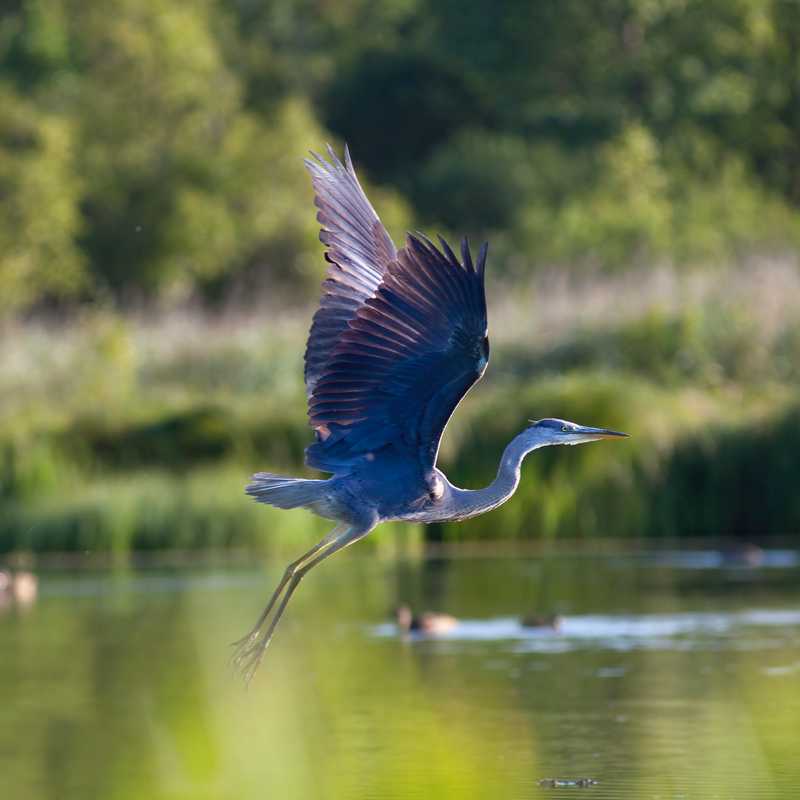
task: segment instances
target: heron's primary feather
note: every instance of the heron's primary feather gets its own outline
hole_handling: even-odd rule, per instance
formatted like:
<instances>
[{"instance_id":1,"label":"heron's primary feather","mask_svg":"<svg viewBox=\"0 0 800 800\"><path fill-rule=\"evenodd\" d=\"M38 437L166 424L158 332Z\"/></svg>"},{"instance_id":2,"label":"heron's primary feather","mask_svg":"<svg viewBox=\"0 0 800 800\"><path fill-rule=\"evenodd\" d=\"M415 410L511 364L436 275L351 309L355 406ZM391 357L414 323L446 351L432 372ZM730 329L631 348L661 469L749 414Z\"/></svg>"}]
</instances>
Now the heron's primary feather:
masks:
<instances>
[{"instance_id":1,"label":"heron's primary feather","mask_svg":"<svg viewBox=\"0 0 800 800\"><path fill-rule=\"evenodd\" d=\"M342 332L328 362L316 380L309 402L309 417L319 439L306 450L308 465L335 472L354 460L390 446L417 462L427 474L434 466L443 429L459 401L482 374L488 360L487 320L484 287L485 246L481 250L476 269L464 240L461 263L443 239L441 251L427 239L410 235L395 261L388 265L375 295L365 300Z\"/></svg>"},{"instance_id":2,"label":"heron's primary feather","mask_svg":"<svg viewBox=\"0 0 800 800\"><path fill-rule=\"evenodd\" d=\"M360 186L346 147L344 165L328 146L329 162L314 154L314 158L305 161L316 194L317 218L321 225L320 239L327 247L325 258L330 264L325 282L320 306L314 316L305 355L305 378L307 393L310 397L332 353L340 336L365 300L374 295L387 267L396 257L396 248Z\"/></svg>"}]
</instances>

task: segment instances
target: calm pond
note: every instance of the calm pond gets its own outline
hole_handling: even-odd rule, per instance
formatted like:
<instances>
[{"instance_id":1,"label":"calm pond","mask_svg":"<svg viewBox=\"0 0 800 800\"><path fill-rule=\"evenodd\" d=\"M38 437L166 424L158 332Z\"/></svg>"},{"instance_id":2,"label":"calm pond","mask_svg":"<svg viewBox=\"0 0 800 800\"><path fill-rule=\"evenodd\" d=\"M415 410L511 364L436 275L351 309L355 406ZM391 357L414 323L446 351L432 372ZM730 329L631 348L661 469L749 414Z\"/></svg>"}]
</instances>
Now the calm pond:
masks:
<instances>
[{"instance_id":1,"label":"calm pond","mask_svg":"<svg viewBox=\"0 0 800 800\"><path fill-rule=\"evenodd\" d=\"M0 797L16 800L182 800L272 798L283 800L498 798L796 798L800 792L800 554L785 550L751 551L725 556L713 551L583 554L494 557L386 558L357 547L312 572L296 596L253 685L247 690L229 668L230 644L254 621L284 564L41 572L36 603L0 609ZM400 603L455 614L461 622L441 638L402 637L395 629L393 611ZM524 628L521 616L559 614L560 628Z\"/></svg>"}]
</instances>

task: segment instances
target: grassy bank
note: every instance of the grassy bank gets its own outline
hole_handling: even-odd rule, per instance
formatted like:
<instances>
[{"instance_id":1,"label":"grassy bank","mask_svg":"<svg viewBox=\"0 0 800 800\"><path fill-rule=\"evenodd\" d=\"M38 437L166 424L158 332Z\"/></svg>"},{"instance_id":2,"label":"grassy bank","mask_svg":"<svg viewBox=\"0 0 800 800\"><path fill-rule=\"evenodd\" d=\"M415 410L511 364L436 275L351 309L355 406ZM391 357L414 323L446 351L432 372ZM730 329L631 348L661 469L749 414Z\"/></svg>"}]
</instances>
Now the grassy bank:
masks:
<instances>
[{"instance_id":1,"label":"grassy bank","mask_svg":"<svg viewBox=\"0 0 800 800\"><path fill-rule=\"evenodd\" d=\"M531 418L553 415L620 428L634 434L626 443L546 450L528 460L519 496L487 518L427 530L427 536L448 539L579 536L792 534L800 531L800 503L796 499L800 413L796 389L800 375L800 281L794 264L765 264L716 281L712 272L694 276L657 272L633 285L625 278L573 286L546 274L522 291L496 293L492 303L493 362L486 379L465 401L448 430L442 453L442 465L455 482L473 487L490 481L505 442ZM177 314L145 319L94 312L64 327L31 323L6 329L0 348L0 549L100 551L207 546L266 547L309 532L308 515L278 513L250 502L241 491L249 473L257 468L302 470L302 450L309 439L300 367L309 310L273 311L262 316ZM315 521L311 536L325 525Z\"/></svg>"}]
</instances>

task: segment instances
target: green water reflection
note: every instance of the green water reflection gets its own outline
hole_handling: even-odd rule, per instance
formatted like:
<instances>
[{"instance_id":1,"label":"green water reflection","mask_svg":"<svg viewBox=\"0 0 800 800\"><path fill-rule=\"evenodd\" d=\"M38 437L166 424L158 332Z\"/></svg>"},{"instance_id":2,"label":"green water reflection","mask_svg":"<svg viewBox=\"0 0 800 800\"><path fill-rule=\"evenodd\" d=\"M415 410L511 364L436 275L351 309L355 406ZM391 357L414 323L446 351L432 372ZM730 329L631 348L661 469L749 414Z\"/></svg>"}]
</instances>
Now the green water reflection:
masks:
<instances>
[{"instance_id":1,"label":"green water reflection","mask_svg":"<svg viewBox=\"0 0 800 800\"><path fill-rule=\"evenodd\" d=\"M37 603L26 609L6 608L0 618L0 776L4 798L32 799L377 798L723 798L796 797L800 778L800 569L793 553L783 553L757 567L721 564L717 554L683 554L396 560L347 552L306 580L258 676L247 692L228 669L228 644L250 624L281 569L277 563L260 568L159 569L123 572L43 573ZM465 621L447 639L403 640L390 625L392 608L400 602L449 611ZM522 613L563 614L562 632L524 632L515 621ZM541 778L594 778L600 784L584 789L542 787Z\"/></svg>"}]
</instances>

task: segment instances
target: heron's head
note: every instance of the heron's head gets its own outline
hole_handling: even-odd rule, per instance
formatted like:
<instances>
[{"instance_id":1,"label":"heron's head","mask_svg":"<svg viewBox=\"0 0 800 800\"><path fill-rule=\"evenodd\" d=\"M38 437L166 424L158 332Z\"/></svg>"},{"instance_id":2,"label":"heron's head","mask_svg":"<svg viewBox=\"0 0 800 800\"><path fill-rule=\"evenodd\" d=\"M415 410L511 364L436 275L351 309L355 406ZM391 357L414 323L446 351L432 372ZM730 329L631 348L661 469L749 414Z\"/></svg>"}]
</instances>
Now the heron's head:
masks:
<instances>
[{"instance_id":1,"label":"heron's head","mask_svg":"<svg viewBox=\"0 0 800 800\"><path fill-rule=\"evenodd\" d=\"M558 444L575 445L605 439L611 439L626 438L628 434L604 428L593 427L580 425L563 419L548 418L536 421L531 421L531 425L527 430L535 439L538 445L554 445Z\"/></svg>"}]
</instances>

